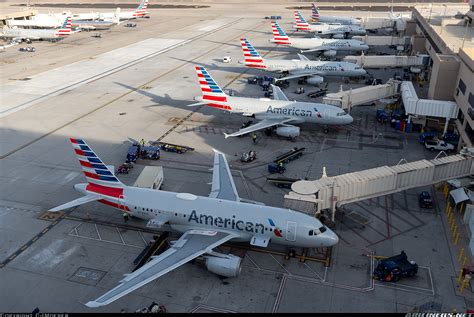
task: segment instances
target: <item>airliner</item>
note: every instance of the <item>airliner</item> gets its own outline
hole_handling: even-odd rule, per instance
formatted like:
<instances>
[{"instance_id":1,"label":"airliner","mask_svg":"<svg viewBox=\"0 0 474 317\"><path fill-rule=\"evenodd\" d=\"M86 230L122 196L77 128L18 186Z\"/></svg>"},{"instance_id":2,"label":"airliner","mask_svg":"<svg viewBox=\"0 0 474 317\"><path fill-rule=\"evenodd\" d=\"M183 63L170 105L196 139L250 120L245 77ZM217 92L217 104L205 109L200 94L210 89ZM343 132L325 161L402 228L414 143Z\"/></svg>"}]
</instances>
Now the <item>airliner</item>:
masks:
<instances>
[{"instance_id":1,"label":"airliner","mask_svg":"<svg viewBox=\"0 0 474 317\"><path fill-rule=\"evenodd\" d=\"M69 15L64 21L60 29L34 29L12 28L5 28L2 30L3 32L0 37L9 38L13 38L14 41L19 41L23 40L27 41L36 40L45 40L56 41L67 36L71 34L71 18Z\"/></svg>"},{"instance_id":2,"label":"airliner","mask_svg":"<svg viewBox=\"0 0 474 317\"><path fill-rule=\"evenodd\" d=\"M254 118L261 121L257 123L230 134L224 133L225 138L242 135L263 129L272 127L276 127L276 134L291 139L296 138L300 133L300 128L292 124L311 123L325 125L324 133L327 132L327 125L345 125L353 122L353 118L342 109L335 106L319 103L300 102L296 101L290 101L280 88L271 84L274 99L260 98L235 97L225 94L205 68L201 66L196 66L195 69L197 73L202 93L202 96L194 98L197 102L188 106L202 105L203 104L232 113L237 113Z\"/></svg>"},{"instance_id":3,"label":"airliner","mask_svg":"<svg viewBox=\"0 0 474 317\"><path fill-rule=\"evenodd\" d=\"M77 184L73 187L84 196L50 210L55 212L95 201L111 206L121 211L148 221L146 226L160 230L171 230L182 234L180 238L172 243L172 247L159 255L153 256L151 260L139 269L125 276L117 286L96 299L85 304L91 308L107 305L188 262L198 257L202 256L209 271L224 277L236 277L240 274L242 258L236 255L220 253L212 250L228 241L236 241L247 242L251 245L266 248L270 242L281 245L306 248L331 247L338 243L338 236L314 217L290 209L266 206L262 203L248 202L239 197L237 190L224 154L215 149L211 191L209 196L198 196L188 193L181 193L127 186L122 183L87 144L83 139L71 138L71 142L88 183Z\"/></svg>"},{"instance_id":4,"label":"airliner","mask_svg":"<svg viewBox=\"0 0 474 317\"><path fill-rule=\"evenodd\" d=\"M358 25L346 25L338 23L327 23L309 24L300 12L301 11L294 11L295 20L296 20L295 26L296 30L307 32L311 32L317 35L328 35L334 38L346 38L350 35L366 35L366 30L362 27Z\"/></svg>"},{"instance_id":5,"label":"airliner","mask_svg":"<svg viewBox=\"0 0 474 317\"><path fill-rule=\"evenodd\" d=\"M120 7L114 12L96 12L76 14L72 15L74 20L99 20L112 21L117 13L120 21L125 20L133 19L146 16L149 12L147 10L148 4L148 0L141 0L141 1L137 8L133 11L120 12Z\"/></svg>"},{"instance_id":6,"label":"airliner","mask_svg":"<svg viewBox=\"0 0 474 317\"><path fill-rule=\"evenodd\" d=\"M314 21L324 23L331 23L352 24L361 24L361 23L360 19L355 18L351 17L333 16L328 16L320 14L318 9L315 3L312 3L312 13L311 17Z\"/></svg>"},{"instance_id":7,"label":"airliner","mask_svg":"<svg viewBox=\"0 0 474 317\"><path fill-rule=\"evenodd\" d=\"M244 57L243 61L238 62L244 64L248 67L261 69L267 71L287 74L289 75L276 79L276 81L303 77L307 77L307 83L315 85L322 83L325 76L358 77L364 76L368 73L362 67L356 64L348 62L322 61L312 61L302 54L298 54L300 60L294 59L290 60L264 59L245 37L240 39Z\"/></svg>"},{"instance_id":8,"label":"airliner","mask_svg":"<svg viewBox=\"0 0 474 317\"><path fill-rule=\"evenodd\" d=\"M369 46L365 43L361 41L352 39L323 39L318 37L310 38L289 38L276 21L271 22L273 38L270 42L300 49L302 53L309 52L319 52L328 57L332 57L336 55L338 51L363 51L369 49Z\"/></svg>"}]
</instances>

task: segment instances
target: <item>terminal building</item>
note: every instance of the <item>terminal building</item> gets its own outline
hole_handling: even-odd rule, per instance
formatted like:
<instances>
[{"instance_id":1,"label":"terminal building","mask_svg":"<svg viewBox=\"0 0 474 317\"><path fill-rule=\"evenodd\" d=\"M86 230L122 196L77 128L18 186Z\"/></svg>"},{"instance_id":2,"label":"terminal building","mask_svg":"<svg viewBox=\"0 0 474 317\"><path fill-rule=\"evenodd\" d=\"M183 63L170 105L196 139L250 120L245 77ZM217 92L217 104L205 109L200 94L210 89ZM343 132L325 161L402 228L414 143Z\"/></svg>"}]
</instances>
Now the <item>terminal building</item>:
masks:
<instances>
[{"instance_id":1,"label":"terminal building","mask_svg":"<svg viewBox=\"0 0 474 317\"><path fill-rule=\"evenodd\" d=\"M474 32L472 24L474 1L471 0L468 12L463 15L450 13L447 6L441 5L435 8L431 6L423 8L415 7L412 16L415 27L412 37L412 43L417 42L412 47L412 52L429 54L430 58L428 73L429 79L428 99L455 101L459 109L453 130L460 135L460 142L458 148L465 146L472 147L474 143L474 54L474 43L472 39Z\"/></svg>"}]
</instances>

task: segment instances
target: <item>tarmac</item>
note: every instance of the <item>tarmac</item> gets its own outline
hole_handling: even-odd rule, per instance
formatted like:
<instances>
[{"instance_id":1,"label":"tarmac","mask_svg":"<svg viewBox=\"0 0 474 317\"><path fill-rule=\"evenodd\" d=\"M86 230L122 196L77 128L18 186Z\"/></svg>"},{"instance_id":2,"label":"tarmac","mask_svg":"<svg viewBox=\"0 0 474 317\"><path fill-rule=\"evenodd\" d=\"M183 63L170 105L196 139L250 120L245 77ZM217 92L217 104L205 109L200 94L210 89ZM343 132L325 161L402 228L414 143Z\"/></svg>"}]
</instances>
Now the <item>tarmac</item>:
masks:
<instances>
[{"instance_id":1,"label":"tarmac","mask_svg":"<svg viewBox=\"0 0 474 317\"><path fill-rule=\"evenodd\" d=\"M222 279L206 270L200 263L186 264L105 307L92 309L83 305L110 289L133 268L132 262L156 233L146 228L144 221L132 218L125 224L120 211L93 202L53 216L48 209L79 197L72 185L85 181L69 141L70 137L82 137L107 164L120 165L125 159L127 148L135 140L160 141L191 146L196 150L182 154L163 152L160 161L139 161L130 174L118 176L124 183L132 185L145 165L161 165L164 169L164 190L209 195L213 148L226 153L240 197L259 201L272 206L282 206L286 191L266 182L267 164L276 156L296 146L306 148L303 156L287 165L284 177L316 179L321 176L323 168L331 175L398 163L402 159L412 161L436 156L417 142L417 134L400 132L375 121L375 106L357 106L350 114L356 119L350 126L332 127L327 135L321 127L304 124L296 141L259 133L256 145L249 137L224 139L223 132L234 132L248 119L209 107L187 107L200 92L194 69L195 65L205 66L221 87L234 90L238 96L263 97L262 88L246 84L249 76L264 74L257 70L247 69L236 62L243 58L238 38L245 37L267 58L296 58L296 51L268 43L271 34L270 23L264 15L283 14L282 27L291 33L292 11L284 9L288 2L271 8L250 4L244 7L233 4L197 9L150 9L150 19L138 19L136 28L117 27L102 32L102 38L93 38L89 32L77 33L58 43L35 42L36 53L18 52L18 46L7 48L0 56L2 72L0 120L0 312L29 312L38 307L41 312L134 312L155 302L164 305L169 312L408 312L429 305L439 312L464 311L473 305L456 290L457 264L443 214L444 200L434 187L422 188L348 205L347 209L359 215L359 223L348 218L335 224L341 242L332 249L329 267L322 263L327 250L311 250L305 262L282 256L287 250L272 246L270 253L229 245L221 247L245 258L239 278ZM395 255L403 250L421 266L417 277L392 284L374 281L371 276L376 261L370 255ZM318 88L305 85L306 94L296 95L297 81L291 81L290 87L284 90L290 100L321 101L305 96ZM346 82L341 78L330 78L328 86L329 92L365 85L363 80ZM418 208L417 195L422 190L429 190L435 199L433 210ZM251 149L257 151L257 159L250 163L240 163L240 154ZM386 80L399 70L371 70L375 77ZM222 56L232 56L231 64L222 63ZM356 17L358 12L339 12Z\"/></svg>"}]
</instances>

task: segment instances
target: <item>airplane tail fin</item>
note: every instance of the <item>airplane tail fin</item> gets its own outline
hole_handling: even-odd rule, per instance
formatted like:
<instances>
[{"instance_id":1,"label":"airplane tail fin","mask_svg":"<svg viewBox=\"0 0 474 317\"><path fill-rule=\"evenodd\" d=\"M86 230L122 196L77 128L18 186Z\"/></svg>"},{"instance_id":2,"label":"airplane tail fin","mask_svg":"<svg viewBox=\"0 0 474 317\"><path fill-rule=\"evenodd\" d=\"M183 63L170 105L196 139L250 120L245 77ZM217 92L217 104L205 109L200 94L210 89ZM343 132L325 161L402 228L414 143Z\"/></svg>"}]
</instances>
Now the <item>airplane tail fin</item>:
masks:
<instances>
[{"instance_id":1,"label":"airplane tail fin","mask_svg":"<svg viewBox=\"0 0 474 317\"><path fill-rule=\"evenodd\" d=\"M134 16L141 17L148 13L147 10L148 4L148 0L142 0L138 7L136 9L134 13Z\"/></svg>"},{"instance_id":2,"label":"airplane tail fin","mask_svg":"<svg viewBox=\"0 0 474 317\"><path fill-rule=\"evenodd\" d=\"M320 19L320 14L318 9L315 3L312 3L312 14L311 18L314 20L319 21Z\"/></svg>"},{"instance_id":3,"label":"airplane tail fin","mask_svg":"<svg viewBox=\"0 0 474 317\"><path fill-rule=\"evenodd\" d=\"M103 194L117 192L125 187L109 168L101 160L86 143L84 140L71 138L70 140L77 156L80 164L88 182L87 190L95 191L88 188L95 188L104 192L97 192Z\"/></svg>"},{"instance_id":4,"label":"airplane tail fin","mask_svg":"<svg viewBox=\"0 0 474 317\"><path fill-rule=\"evenodd\" d=\"M260 55L250 43L247 39L243 38L240 39L244 57L244 62L246 66L256 68L266 68L263 58Z\"/></svg>"},{"instance_id":5,"label":"airplane tail fin","mask_svg":"<svg viewBox=\"0 0 474 317\"><path fill-rule=\"evenodd\" d=\"M228 103L227 96L214 80L204 67L200 66L195 66L195 70L196 70L201 89L203 94L202 99L207 105L213 107L229 111L233 110Z\"/></svg>"},{"instance_id":6,"label":"airplane tail fin","mask_svg":"<svg viewBox=\"0 0 474 317\"><path fill-rule=\"evenodd\" d=\"M72 17L71 16L67 16L64 22L61 27L57 30L57 34L60 36L66 36L70 34L71 34Z\"/></svg>"},{"instance_id":7,"label":"airplane tail fin","mask_svg":"<svg viewBox=\"0 0 474 317\"><path fill-rule=\"evenodd\" d=\"M296 22L296 28L297 30L306 31L311 31L310 25L309 24L303 16L300 11L294 11L294 15Z\"/></svg>"},{"instance_id":8,"label":"airplane tail fin","mask_svg":"<svg viewBox=\"0 0 474 317\"><path fill-rule=\"evenodd\" d=\"M286 33L284 32L276 21L272 21L271 24L272 28L273 36L274 43L286 45L291 44L289 39Z\"/></svg>"}]
</instances>

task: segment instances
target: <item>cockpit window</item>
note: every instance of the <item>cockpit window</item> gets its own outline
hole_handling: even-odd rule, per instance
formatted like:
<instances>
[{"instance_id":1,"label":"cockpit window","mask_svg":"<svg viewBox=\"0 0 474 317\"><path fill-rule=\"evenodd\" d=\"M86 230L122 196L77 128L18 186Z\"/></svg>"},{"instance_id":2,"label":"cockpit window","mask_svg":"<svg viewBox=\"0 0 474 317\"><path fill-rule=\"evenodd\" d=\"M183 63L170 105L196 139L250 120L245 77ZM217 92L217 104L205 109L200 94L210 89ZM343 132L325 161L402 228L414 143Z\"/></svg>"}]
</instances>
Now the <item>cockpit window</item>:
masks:
<instances>
[{"instance_id":1,"label":"cockpit window","mask_svg":"<svg viewBox=\"0 0 474 317\"><path fill-rule=\"evenodd\" d=\"M319 228L319 230L322 234L323 233L326 231L326 227L323 226Z\"/></svg>"},{"instance_id":2,"label":"cockpit window","mask_svg":"<svg viewBox=\"0 0 474 317\"><path fill-rule=\"evenodd\" d=\"M337 113L337 116L345 116L346 114L346 112L341 112Z\"/></svg>"},{"instance_id":3,"label":"cockpit window","mask_svg":"<svg viewBox=\"0 0 474 317\"><path fill-rule=\"evenodd\" d=\"M309 232L309 236L313 236L313 230L310 230Z\"/></svg>"}]
</instances>

